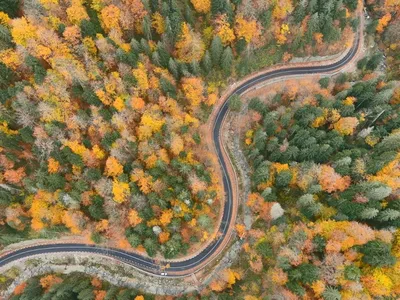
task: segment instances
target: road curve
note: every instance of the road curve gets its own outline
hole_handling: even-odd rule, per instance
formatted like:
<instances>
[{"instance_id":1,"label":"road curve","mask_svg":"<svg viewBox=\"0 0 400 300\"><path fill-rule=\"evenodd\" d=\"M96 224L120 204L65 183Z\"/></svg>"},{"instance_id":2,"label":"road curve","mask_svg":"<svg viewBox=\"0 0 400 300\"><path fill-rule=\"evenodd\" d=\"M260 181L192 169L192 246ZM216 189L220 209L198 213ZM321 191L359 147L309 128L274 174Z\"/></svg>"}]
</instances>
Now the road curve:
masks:
<instances>
[{"instance_id":1,"label":"road curve","mask_svg":"<svg viewBox=\"0 0 400 300\"><path fill-rule=\"evenodd\" d=\"M226 98L225 102L218 108L212 129L212 136L221 169L222 179L226 198L222 218L219 229L220 235L195 256L189 259L181 261L162 262L135 253L113 248L108 248L92 245L73 243L66 243L39 245L23 248L6 254L0 257L0 267L16 260L33 256L59 252L81 252L98 254L108 256L133 266L143 271L156 275L161 275L160 265L164 265L169 264L169 267L162 272L167 272L169 277L181 277L186 276L196 271L202 267L207 260L211 259L223 242L229 240L231 236L229 226L234 215L233 208L233 196L232 183L227 170L227 164L231 163L225 159L224 152L220 137L220 133L224 119L228 112L228 98L234 94L242 94L264 81L289 76L327 73L339 70L352 60L359 48L359 38L357 34L352 47L339 61L330 64L318 66L300 67L289 67L264 73L250 79L237 86Z\"/></svg>"}]
</instances>

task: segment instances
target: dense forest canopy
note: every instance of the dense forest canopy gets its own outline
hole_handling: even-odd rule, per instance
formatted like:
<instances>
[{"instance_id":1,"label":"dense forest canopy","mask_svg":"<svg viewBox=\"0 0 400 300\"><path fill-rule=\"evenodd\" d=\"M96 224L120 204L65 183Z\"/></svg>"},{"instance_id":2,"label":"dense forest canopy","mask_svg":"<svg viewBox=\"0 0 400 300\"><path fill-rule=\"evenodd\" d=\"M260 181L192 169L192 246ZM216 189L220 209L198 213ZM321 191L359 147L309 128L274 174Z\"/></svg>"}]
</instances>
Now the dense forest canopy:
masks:
<instances>
[{"instance_id":1,"label":"dense forest canopy","mask_svg":"<svg viewBox=\"0 0 400 300\"><path fill-rule=\"evenodd\" d=\"M365 0L365 12L358 0L183 0L8 0L0 2L0 247L28 239L66 237L140 252L151 257L170 258L191 253L213 237L224 195L217 171L218 165L212 150L207 147L205 125L222 91L231 83L253 72L271 65L311 56L331 57L349 48L358 30L365 30L364 51L351 72L304 82L297 79L260 91L258 96L248 100L237 95L229 99L230 115L243 118L241 146L250 167L250 192L234 229L243 243L238 260L232 265L219 271L205 290L176 299L264 299L272 297L288 299L394 299L400 297L400 130L400 88L399 84L400 4L398 0ZM131 289L116 287L105 281L82 274L61 275L53 273L35 277L15 287L13 299L155 299L159 297ZM18 275L11 270L0 276L2 288L11 283ZM251 226L244 224L243 210L253 217ZM360 16L365 13L365 29L360 27Z\"/></svg>"},{"instance_id":2,"label":"dense forest canopy","mask_svg":"<svg viewBox=\"0 0 400 300\"><path fill-rule=\"evenodd\" d=\"M288 0L278 2L210 0L175 1L105 0L29 0L1 2L0 11L0 141L1 245L5 245L29 238L58 236L73 233L98 244L109 240L113 246L143 251L152 257L159 252L168 259L212 238L222 196L213 156L202 141L201 125L205 122L228 77L238 77L281 60L288 61L293 55L328 54L343 50L352 42L352 33L357 27L356 1L321 1L299 2Z\"/></svg>"}]
</instances>

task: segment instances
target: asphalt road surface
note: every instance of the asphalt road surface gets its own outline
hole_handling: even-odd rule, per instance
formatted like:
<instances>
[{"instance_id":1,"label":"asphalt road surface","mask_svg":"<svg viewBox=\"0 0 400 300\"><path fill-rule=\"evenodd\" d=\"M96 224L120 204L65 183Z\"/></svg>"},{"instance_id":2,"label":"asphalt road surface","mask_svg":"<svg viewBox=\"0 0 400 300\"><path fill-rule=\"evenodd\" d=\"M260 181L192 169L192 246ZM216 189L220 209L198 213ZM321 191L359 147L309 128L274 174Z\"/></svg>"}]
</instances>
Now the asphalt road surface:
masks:
<instances>
[{"instance_id":1,"label":"asphalt road surface","mask_svg":"<svg viewBox=\"0 0 400 300\"><path fill-rule=\"evenodd\" d=\"M225 161L222 153L223 149L220 138L220 131L224 118L228 112L228 100L220 108L217 114L213 127L213 141L215 145L222 174L223 184L226 198L224 207L222 220L220 226L219 231L221 235L200 252L198 255L187 260L179 262L170 262L168 268L164 270L160 270L160 265L167 265L166 261L157 262L150 258L134 253L113 248L108 248L92 245L67 243L40 245L23 248L10 253L0 258L0 266L3 266L13 261L35 255L44 255L47 253L58 253L77 252L94 253L112 257L120 261L152 274L159 275L163 272L167 272L167 276L176 277L177 271L182 277L190 274L197 270L203 262L208 260L214 253L225 239L229 239L229 226L233 213L232 187L226 165L229 162ZM357 37L350 51L340 60L330 65L326 65L307 67L289 67L260 75L245 82L240 85L233 90L230 96L234 94L242 94L264 81L286 76L316 74L321 74L338 70L350 62L357 52L359 45L359 40Z\"/></svg>"}]
</instances>

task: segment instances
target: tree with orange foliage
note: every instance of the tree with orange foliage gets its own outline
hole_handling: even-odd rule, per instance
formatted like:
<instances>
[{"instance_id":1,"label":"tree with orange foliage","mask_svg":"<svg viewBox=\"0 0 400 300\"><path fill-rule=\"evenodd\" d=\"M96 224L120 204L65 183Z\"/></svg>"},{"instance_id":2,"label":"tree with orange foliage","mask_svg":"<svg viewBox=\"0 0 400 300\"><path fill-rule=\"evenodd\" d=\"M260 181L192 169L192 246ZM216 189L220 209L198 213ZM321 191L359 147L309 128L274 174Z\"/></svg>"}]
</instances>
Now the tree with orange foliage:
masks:
<instances>
[{"instance_id":1,"label":"tree with orange foliage","mask_svg":"<svg viewBox=\"0 0 400 300\"><path fill-rule=\"evenodd\" d=\"M107 295L107 291L103 290L95 290L94 292L95 296L95 300L101 300L105 299L106 295Z\"/></svg>"},{"instance_id":2,"label":"tree with orange foliage","mask_svg":"<svg viewBox=\"0 0 400 300\"><path fill-rule=\"evenodd\" d=\"M91 281L91 284L93 287L100 288L102 287L102 284L101 279L100 281L97 277L93 277Z\"/></svg>"},{"instance_id":3,"label":"tree with orange foliage","mask_svg":"<svg viewBox=\"0 0 400 300\"><path fill-rule=\"evenodd\" d=\"M135 209L131 209L129 212L128 217L129 224L133 227L134 227L141 223L143 220L139 215L137 211Z\"/></svg>"},{"instance_id":4,"label":"tree with orange foliage","mask_svg":"<svg viewBox=\"0 0 400 300\"><path fill-rule=\"evenodd\" d=\"M166 210L162 212L160 219L161 224L164 226L168 225L171 221L173 217L173 212L170 208L169 210Z\"/></svg>"},{"instance_id":5,"label":"tree with orange foliage","mask_svg":"<svg viewBox=\"0 0 400 300\"><path fill-rule=\"evenodd\" d=\"M320 183L323 190L329 192L327 193L331 193L337 191L344 191L350 186L351 180L349 176L345 176L343 177L336 173L334 169L330 166L326 165L322 165L321 168L319 176L319 183Z\"/></svg>"},{"instance_id":6,"label":"tree with orange foliage","mask_svg":"<svg viewBox=\"0 0 400 300\"><path fill-rule=\"evenodd\" d=\"M15 287L14 291L14 295L21 295L24 291L27 285L27 284L28 283L24 282L20 284Z\"/></svg>"},{"instance_id":7,"label":"tree with orange foliage","mask_svg":"<svg viewBox=\"0 0 400 300\"><path fill-rule=\"evenodd\" d=\"M106 162L105 174L108 176L116 177L122 174L123 172L123 167L115 157L109 156Z\"/></svg>"},{"instance_id":8,"label":"tree with orange foliage","mask_svg":"<svg viewBox=\"0 0 400 300\"><path fill-rule=\"evenodd\" d=\"M158 237L160 243L163 244L168 241L170 237L170 233L168 232L161 232Z\"/></svg>"},{"instance_id":9,"label":"tree with orange foliage","mask_svg":"<svg viewBox=\"0 0 400 300\"><path fill-rule=\"evenodd\" d=\"M70 43L74 45L78 44L81 37L80 31L78 26L76 25L72 26L70 26L65 29L63 33L64 38Z\"/></svg>"},{"instance_id":10,"label":"tree with orange foliage","mask_svg":"<svg viewBox=\"0 0 400 300\"><path fill-rule=\"evenodd\" d=\"M247 203L245 204L250 207L252 211L257 213L261 211L262 208L264 203L264 199L262 198L260 194L256 193L251 193L248 197Z\"/></svg>"},{"instance_id":11,"label":"tree with orange foliage","mask_svg":"<svg viewBox=\"0 0 400 300\"><path fill-rule=\"evenodd\" d=\"M19 184L21 181L26 175L23 167L21 167L16 170L9 169L4 172L4 178L5 178L7 182L14 184Z\"/></svg>"},{"instance_id":12,"label":"tree with orange foliage","mask_svg":"<svg viewBox=\"0 0 400 300\"><path fill-rule=\"evenodd\" d=\"M184 63L189 63L193 61L199 61L203 56L205 50L205 46L199 34L194 32L187 23L183 23L180 37L175 46L176 48L176 55L179 61L186 62Z\"/></svg>"},{"instance_id":13,"label":"tree with orange foliage","mask_svg":"<svg viewBox=\"0 0 400 300\"><path fill-rule=\"evenodd\" d=\"M378 33L382 33L384 30L384 29L388 24L391 20L392 17L390 12L386 13L380 20L379 18L378 24L376 28L376 30Z\"/></svg>"},{"instance_id":14,"label":"tree with orange foliage","mask_svg":"<svg viewBox=\"0 0 400 300\"><path fill-rule=\"evenodd\" d=\"M338 131L341 135L353 135L355 129L359 123L358 119L355 117L341 117L334 125L334 129Z\"/></svg>"},{"instance_id":15,"label":"tree with orange foliage","mask_svg":"<svg viewBox=\"0 0 400 300\"><path fill-rule=\"evenodd\" d=\"M63 281L61 278L51 274L46 276L40 279L40 284L45 290L49 290L54 284L58 284L62 282Z\"/></svg>"},{"instance_id":16,"label":"tree with orange foliage","mask_svg":"<svg viewBox=\"0 0 400 300\"><path fill-rule=\"evenodd\" d=\"M131 105L133 109L140 111L141 110L145 107L145 103L143 99L139 97L132 97L131 101Z\"/></svg>"},{"instance_id":17,"label":"tree with orange foliage","mask_svg":"<svg viewBox=\"0 0 400 300\"><path fill-rule=\"evenodd\" d=\"M236 224L235 227L237 233L240 238L241 238L245 237L246 233L246 228L244 224Z\"/></svg>"},{"instance_id":18,"label":"tree with orange foliage","mask_svg":"<svg viewBox=\"0 0 400 300\"><path fill-rule=\"evenodd\" d=\"M48 160L48 172L51 174L57 173L59 171L60 165L58 161L53 158L50 157Z\"/></svg>"},{"instance_id":19,"label":"tree with orange foliage","mask_svg":"<svg viewBox=\"0 0 400 300\"><path fill-rule=\"evenodd\" d=\"M82 212L80 211L65 211L62 220L65 225L65 226L69 228L73 234L77 234L81 233L84 222L84 216Z\"/></svg>"}]
</instances>

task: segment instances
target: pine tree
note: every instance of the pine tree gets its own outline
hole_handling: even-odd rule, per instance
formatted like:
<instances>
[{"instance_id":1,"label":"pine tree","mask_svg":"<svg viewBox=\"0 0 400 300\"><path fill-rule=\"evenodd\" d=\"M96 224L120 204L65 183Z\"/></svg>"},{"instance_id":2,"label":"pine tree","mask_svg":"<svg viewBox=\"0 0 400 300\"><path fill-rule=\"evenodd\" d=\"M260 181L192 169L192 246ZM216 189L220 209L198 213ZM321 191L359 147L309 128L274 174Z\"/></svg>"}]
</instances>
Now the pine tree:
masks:
<instances>
[{"instance_id":1,"label":"pine tree","mask_svg":"<svg viewBox=\"0 0 400 300\"><path fill-rule=\"evenodd\" d=\"M142 23L142 27L144 35L145 36L147 40L151 40L152 38L151 25L151 21L149 15L147 15L143 18Z\"/></svg>"},{"instance_id":2,"label":"pine tree","mask_svg":"<svg viewBox=\"0 0 400 300\"><path fill-rule=\"evenodd\" d=\"M382 211L378 214L377 219L383 222L392 221L400 218L400 212L396 210L390 208L383 211Z\"/></svg>"},{"instance_id":3,"label":"pine tree","mask_svg":"<svg viewBox=\"0 0 400 300\"><path fill-rule=\"evenodd\" d=\"M232 50L229 46L227 47L226 47L222 55L221 64L222 69L227 77L228 76L231 74L232 63L233 61L233 54Z\"/></svg>"},{"instance_id":4,"label":"pine tree","mask_svg":"<svg viewBox=\"0 0 400 300\"><path fill-rule=\"evenodd\" d=\"M367 264L373 267L380 267L392 265L395 263L395 259L391 253L391 245L378 240L373 240L361 246L359 252L363 254L362 261Z\"/></svg>"},{"instance_id":5,"label":"pine tree","mask_svg":"<svg viewBox=\"0 0 400 300\"><path fill-rule=\"evenodd\" d=\"M190 64L190 71L193 75L197 76L200 75L201 69L200 71L200 66L198 61L193 60Z\"/></svg>"},{"instance_id":6,"label":"pine tree","mask_svg":"<svg viewBox=\"0 0 400 300\"><path fill-rule=\"evenodd\" d=\"M378 209L374 208L366 208L361 212L359 217L362 219L372 219L376 217L378 215L379 211Z\"/></svg>"},{"instance_id":7,"label":"pine tree","mask_svg":"<svg viewBox=\"0 0 400 300\"><path fill-rule=\"evenodd\" d=\"M6 13L12 18L13 18L17 17L20 3L20 0L8 0L6 1L1 1L0 4L0 11L2 11Z\"/></svg>"},{"instance_id":8,"label":"pine tree","mask_svg":"<svg viewBox=\"0 0 400 300\"><path fill-rule=\"evenodd\" d=\"M223 52L223 47L222 42L219 36L215 36L212 41L210 49L211 57L211 58L213 65L217 67L220 66L221 57Z\"/></svg>"},{"instance_id":9,"label":"pine tree","mask_svg":"<svg viewBox=\"0 0 400 300\"><path fill-rule=\"evenodd\" d=\"M174 59L172 57L169 59L168 68L168 69L175 78L177 79L179 78L179 74L178 67Z\"/></svg>"},{"instance_id":10,"label":"pine tree","mask_svg":"<svg viewBox=\"0 0 400 300\"><path fill-rule=\"evenodd\" d=\"M201 65L203 70L206 76L211 71L212 67L212 63L209 51L207 49L206 51L201 62Z\"/></svg>"},{"instance_id":11,"label":"pine tree","mask_svg":"<svg viewBox=\"0 0 400 300\"><path fill-rule=\"evenodd\" d=\"M232 111L236 111L236 112L240 111L242 104L241 100L239 95L235 94L231 96L229 100L229 107Z\"/></svg>"},{"instance_id":12,"label":"pine tree","mask_svg":"<svg viewBox=\"0 0 400 300\"><path fill-rule=\"evenodd\" d=\"M267 181L269 178L269 173L270 175L269 168L269 163L266 161L264 161L257 167L253 174L252 179L252 180L256 186L262 183Z\"/></svg>"}]
</instances>

